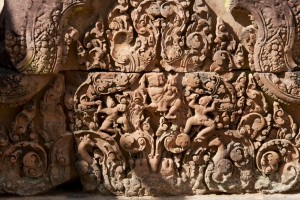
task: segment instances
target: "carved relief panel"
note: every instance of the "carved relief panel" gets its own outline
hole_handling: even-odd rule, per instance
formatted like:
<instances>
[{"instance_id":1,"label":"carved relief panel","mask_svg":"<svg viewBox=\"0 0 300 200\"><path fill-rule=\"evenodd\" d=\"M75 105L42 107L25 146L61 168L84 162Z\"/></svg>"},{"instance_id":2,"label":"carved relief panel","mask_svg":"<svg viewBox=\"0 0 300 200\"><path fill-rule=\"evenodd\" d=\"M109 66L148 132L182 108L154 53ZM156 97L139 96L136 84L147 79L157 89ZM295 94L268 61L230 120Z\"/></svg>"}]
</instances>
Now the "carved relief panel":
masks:
<instances>
[{"instance_id":1,"label":"carved relief panel","mask_svg":"<svg viewBox=\"0 0 300 200\"><path fill-rule=\"evenodd\" d=\"M81 70L80 64L72 61L76 59L75 55L72 57L72 52L77 43L90 21L94 21L98 19L99 12L104 12L105 7L110 6L113 2L102 3L97 1L85 0L48 0L47 2L24 0L21 5L18 0L5 0L5 4L3 12L5 17L5 50L13 67L20 72L26 74L46 74L57 73L64 70ZM83 24L81 20L85 18L89 18L84 21L88 24ZM71 64L75 66L67 66Z\"/></svg>"},{"instance_id":2,"label":"carved relief panel","mask_svg":"<svg viewBox=\"0 0 300 200\"><path fill-rule=\"evenodd\" d=\"M81 55L98 59L97 65L106 70L116 69L123 72L156 71L147 73L98 72L89 74L84 82L75 93L75 129L74 133L78 147L78 160L76 165L79 172L84 189L88 191L98 191L102 193L132 196L141 195L184 194L196 194L220 192L239 193L260 191L272 193L291 190L298 181L298 128L293 117L286 112L281 104L298 103L298 74L290 71L298 69L292 53L294 40L296 33L294 19L296 12L291 9L291 2L279 1L274 9L274 16L262 2L231 1L229 6L233 13L238 8L245 8L252 14L251 19L253 24L243 29L238 40L220 17L213 17L205 1L191 1L120 1L108 15L108 42L105 43L105 27L101 21L85 36L95 35L89 42L97 41L98 47L102 47L96 57L86 53ZM259 72L286 72L285 75ZM84 61L88 66L96 60ZM80 49L90 48L83 45Z\"/></svg>"},{"instance_id":3,"label":"carved relief panel","mask_svg":"<svg viewBox=\"0 0 300 200\"><path fill-rule=\"evenodd\" d=\"M74 167L75 159L75 153L73 149L74 141L73 135L67 127L64 111L64 106L63 101L65 80L62 74L47 77L43 76L24 76L15 74L13 75L1 77L1 108L2 112L0 130L0 157L1 161L0 168L1 181L0 186L1 193L11 193L21 195L31 195L40 193L66 182L76 178L77 174ZM44 83L40 83L43 79Z\"/></svg>"},{"instance_id":4,"label":"carved relief panel","mask_svg":"<svg viewBox=\"0 0 300 200\"><path fill-rule=\"evenodd\" d=\"M10 72L0 80L0 102L14 109L2 109L12 113L8 119L1 119L0 138L0 172L2 178L1 191L25 195L38 193L54 187L76 177L75 168L80 178L83 189L110 195L143 196L219 193L235 193L258 192L271 193L298 190L299 180L300 117L295 110L300 109L299 70L299 52L297 48L300 40L299 16L300 2L291 0L236 0L226 1L226 6L236 20L228 23L209 0L121 0L106 2L99 0L67 0L42 2L26 0L21 6L14 0L6 1L5 12L5 49L11 63L18 72L37 75L21 75ZM23 9L19 15L8 16Z\"/></svg>"},{"instance_id":5,"label":"carved relief panel","mask_svg":"<svg viewBox=\"0 0 300 200\"><path fill-rule=\"evenodd\" d=\"M264 94L259 89L253 75L244 73L233 73L222 76L215 73L205 73L172 74L164 73L147 73L143 75L122 73L91 73L75 93L75 129L74 133L78 147L78 159L76 166L79 171L84 189L88 191L98 191L102 193L132 196L132 195L197 194L216 192L237 193L251 191L277 192L289 190L297 183L299 171L298 166L298 129L292 117L282 109L279 103L268 104Z\"/></svg>"}]
</instances>

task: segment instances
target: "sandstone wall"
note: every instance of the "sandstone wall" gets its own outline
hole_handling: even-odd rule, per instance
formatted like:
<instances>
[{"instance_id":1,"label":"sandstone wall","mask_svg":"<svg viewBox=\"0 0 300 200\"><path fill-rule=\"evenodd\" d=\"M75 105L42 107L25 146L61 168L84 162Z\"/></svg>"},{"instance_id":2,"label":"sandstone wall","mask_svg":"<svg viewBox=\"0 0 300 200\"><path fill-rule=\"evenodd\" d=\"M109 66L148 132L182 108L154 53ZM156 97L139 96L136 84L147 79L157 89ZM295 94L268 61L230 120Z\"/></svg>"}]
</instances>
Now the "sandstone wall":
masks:
<instances>
[{"instance_id":1,"label":"sandstone wall","mask_svg":"<svg viewBox=\"0 0 300 200\"><path fill-rule=\"evenodd\" d=\"M24 195L38 194L79 177L84 190L111 195L145 196L217 193L267 193L299 191L300 106L300 50L300 2L296 0L97 0L6 0L0 3L0 92L0 192Z\"/></svg>"}]
</instances>

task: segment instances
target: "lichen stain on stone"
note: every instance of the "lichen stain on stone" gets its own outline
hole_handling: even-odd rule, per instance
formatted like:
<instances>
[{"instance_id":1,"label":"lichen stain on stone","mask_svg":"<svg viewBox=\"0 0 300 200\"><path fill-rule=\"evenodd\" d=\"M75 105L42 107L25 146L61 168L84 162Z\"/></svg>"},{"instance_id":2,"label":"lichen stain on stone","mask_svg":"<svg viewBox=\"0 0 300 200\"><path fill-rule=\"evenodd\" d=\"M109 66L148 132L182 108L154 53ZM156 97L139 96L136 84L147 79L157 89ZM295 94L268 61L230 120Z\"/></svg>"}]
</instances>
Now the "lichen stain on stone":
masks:
<instances>
[{"instance_id":1,"label":"lichen stain on stone","mask_svg":"<svg viewBox=\"0 0 300 200\"><path fill-rule=\"evenodd\" d=\"M231 0L224 0L224 5L227 12L230 12L230 8Z\"/></svg>"}]
</instances>

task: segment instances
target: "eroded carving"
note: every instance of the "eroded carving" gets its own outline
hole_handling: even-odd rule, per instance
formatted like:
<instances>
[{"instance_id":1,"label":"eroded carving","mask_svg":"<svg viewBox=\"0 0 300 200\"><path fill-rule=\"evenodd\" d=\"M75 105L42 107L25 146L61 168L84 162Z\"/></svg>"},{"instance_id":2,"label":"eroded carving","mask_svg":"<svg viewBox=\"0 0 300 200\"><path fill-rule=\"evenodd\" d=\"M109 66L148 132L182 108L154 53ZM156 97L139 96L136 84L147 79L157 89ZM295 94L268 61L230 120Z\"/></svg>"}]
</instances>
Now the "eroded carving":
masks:
<instances>
[{"instance_id":1,"label":"eroded carving","mask_svg":"<svg viewBox=\"0 0 300 200\"><path fill-rule=\"evenodd\" d=\"M297 72L286 72L286 73L278 75L269 73L256 73L255 76L256 79L265 92L271 96L275 99L283 103L288 104L293 104L291 103L299 104L299 85L298 87L299 79L299 73Z\"/></svg>"},{"instance_id":2,"label":"eroded carving","mask_svg":"<svg viewBox=\"0 0 300 200\"><path fill-rule=\"evenodd\" d=\"M205 3L201 0L197 0L193 2L175 0L166 2L156 1L125 1L118 4L109 15L108 19L109 23L109 32L108 36L111 47L110 54L115 62L117 69L123 71L130 72L134 72L154 70L161 67L168 71L172 70L177 71L193 71L202 67L209 52L212 41L211 26L211 17ZM160 55L157 49L161 49ZM189 10L194 11L191 14ZM136 34L136 38L132 37ZM161 61L159 56L162 57Z\"/></svg>"},{"instance_id":3,"label":"eroded carving","mask_svg":"<svg viewBox=\"0 0 300 200\"><path fill-rule=\"evenodd\" d=\"M75 158L75 154L72 150L74 144L74 140L71 132L67 131L63 108L61 102L64 91L64 75L58 74L51 82L46 91L41 93L45 96L41 99L39 91L34 91L35 93L30 101L24 104L23 99L15 100L19 96L14 97L15 106L20 105L21 111L15 117L11 124L2 124L0 136L1 140L0 151L0 157L1 161L0 168L0 172L2 179L0 186L2 192L7 192L22 195L28 195L40 193L50 189L69 180L76 175L72 166ZM21 85L25 91L30 84ZM22 77L21 80L18 84L22 83ZM17 89L16 94L20 93ZM29 95L25 92L24 96ZM5 87L1 89L5 91ZM42 87L37 85L37 88Z\"/></svg>"},{"instance_id":4,"label":"eroded carving","mask_svg":"<svg viewBox=\"0 0 300 200\"><path fill-rule=\"evenodd\" d=\"M45 74L55 72L59 72L66 61L71 42L78 40L78 33L76 29L68 24L68 18L73 9L84 6L85 1L78 0L74 1L65 0L60 2L47 2L47 9L44 8L45 5L41 2L35 2L25 1L20 10L14 1L6 1L6 7L9 11L19 13L23 7L25 11L18 17L11 17L9 13L6 13L8 26L5 31L6 36L5 41L7 51L12 59L11 60L17 70L26 74ZM11 24L11 19L21 26L16 28L14 24Z\"/></svg>"},{"instance_id":5,"label":"eroded carving","mask_svg":"<svg viewBox=\"0 0 300 200\"><path fill-rule=\"evenodd\" d=\"M230 6L232 10L242 8L250 12L256 25L251 25L244 30L245 31L242 35L242 39L247 39L245 42L249 48L251 56L252 69L261 72L284 72L292 70L296 70L298 66L295 61L298 57L292 51L295 44L295 38L298 42L298 30L299 24L297 24L298 14L295 8L295 1L281 1L279 0L275 2L269 1L259 1L237 0L232 0ZM256 35L256 37L252 36Z\"/></svg>"},{"instance_id":6,"label":"eroded carving","mask_svg":"<svg viewBox=\"0 0 300 200\"><path fill-rule=\"evenodd\" d=\"M6 20L5 35L5 49L19 72L32 74L49 74L44 76L27 76L11 73L0 78L0 102L8 104L15 114L1 121L0 132L0 172L1 178L0 191L26 195L39 193L65 182L75 176L74 166L79 174L83 188L87 191L97 191L103 194L128 196L200 194L207 193L285 192L295 189L299 183L299 154L300 142L299 119L297 112L292 112L293 107L299 108L299 82L298 73L299 51L296 47L299 43L299 2L292 0L233 0L228 2L231 12L241 8L250 12L250 20L245 23L239 36L236 27L230 27L228 21L223 21L204 0L118 0L109 10L93 8L93 1L69 0L42 2L24 0L20 7L27 11L11 18L12 25ZM72 13L90 17L87 24L73 23ZM74 68L82 71L58 73L64 66L69 70ZM10 0L5 9L18 10ZM77 162L73 161L77 151ZM0 42L4 39L0 32ZM42 10L45 3L48 7Z\"/></svg>"},{"instance_id":7,"label":"eroded carving","mask_svg":"<svg viewBox=\"0 0 300 200\"><path fill-rule=\"evenodd\" d=\"M82 179L82 183L87 191L97 190L104 193L123 194L130 196L141 195L182 194L182 193L197 194L211 192L222 192L233 193L249 191L259 191L272 192L289 190L296 182L298 175L297 159L298 129L292 117L283 110L277 102L272 105L268 105L263 92L259 90L256 82L252 74L238 73L232 73L229 81L227 74L221 76L215 73L189 73L185 74L147 73L142 76L135 75L135 80L110 92L106 87L114 82L110 77L118 77L121 73L91 73L84 84L80 86L75 95L75 110L76 128L74 133L77 140L79 157L78 164ZM78 100L96 91L101 91L89 97L93 99L85 106ZM102 81L108 84L95 83L92 77L102 77ZM111 151L113 161L108 161L109 156L107 151ZM288 159L282 162L287 152L291 152ZM282 170L286 170L287 176L281 174ZM259 170L253 170L257 165ZM285 177L278 178L278 174ZM171 194L169 188L173 188ZM268 110L273 107L273 111ZM133 76L136 74L127 74Z\"/></svg>"},{"instance_id":8,"label":"eroded carving","mask_svg":"<svg viewBox=\"0 0 300 200\"><path fill-rule=\"evenodd\" d=\"M98 69L112 69L111 65L110 64L110 58L108 52L105 36L104 38L104 30L103 23L100 22L99 21L91 31L86 33L82 45L78 40L78 45L77 50L78 54L79 64L85 64L85 65L88 70L97 68Z\"/></svg>"},{"instance_id":9,"label":"eroded carving","mask_svg":"<svg viewBox=\"0 0 300 200\"><path fill-rule=\"evenodd\" d=\"M235 40L232 34L231 35L227 29L225 24L221 18L217 18L216 33L216 37L214 41L216 45L213 50L214 53L213 58L213 62L210 67L210 71L220 73L229 72L235 69L240 69L244 67L244 51L242 45Z\"/></svg>"}]
</instances>

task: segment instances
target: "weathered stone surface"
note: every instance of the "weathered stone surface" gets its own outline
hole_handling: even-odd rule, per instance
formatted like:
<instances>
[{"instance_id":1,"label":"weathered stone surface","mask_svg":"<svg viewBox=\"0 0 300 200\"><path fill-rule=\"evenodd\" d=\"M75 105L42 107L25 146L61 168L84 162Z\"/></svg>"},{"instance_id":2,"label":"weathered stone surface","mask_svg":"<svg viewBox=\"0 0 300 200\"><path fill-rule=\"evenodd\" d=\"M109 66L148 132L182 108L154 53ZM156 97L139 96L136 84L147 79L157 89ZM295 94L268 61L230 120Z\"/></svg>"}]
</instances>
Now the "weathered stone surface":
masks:
<instances>
[{"instance_id":1,"label":"weathered stone surface","mask_svg":"<svg viewBox=\"0 0 300 200\"><path fill-rule=\"evenodd\" d=\"M71 45L76 45L76 42L83 33L83 31L89 27L91 22L96 21L101 14L105 15L107 7L114 2L103 2L86 0L65 0L57 1L53 0L43 1L37 1L25 0L21 2L17 0L6 0L4 9L5 21L5 47L15 68L22 73L29 74L43 74L56 73L63 70L74 69L81 69L79 64L72 66L74 62L67 62ZM85 23L81 22L85 19Z\"/></svg>"},{"instance_id":2,"label":"weathered stone surface","mask_svg":"<svg viewBox=\"0 0 300 200\"><path fill-rule=\"evenodd\" d=\"M0 53L1 57L0 96L0 160L0 192L24 195L37 194L79 177L84 191L113 195L141 196L213 194L218 193L274 193L299 190L300 113L299 60L300 25L299 18L300 2L296 0L216 0L121 0L115 1L93 0L69 0L25 1L6 0L0 16Z\"/></svg>"},{"instance_id":3,"label":"weathered stone surface","mask_svg":"<svg viewBox=\"0 0 300 200\"><path fill-rule=\"evenodd\" d=\"M75 152L73 148L75 142L72 134L67 127L63 100L65 84L63 74L58 74L54 76L31 75L31 76L12 75L1 77L1 105L0 156L1 161L0 168L1 183L0 184L0 191L23 195L30 195L40 193L58 185L71 180L77 177L75 169Z\"/></svg>"},{"instance_id":4,"label":"weathered stone surface","mask_svg":"<svg viewBox=\"0 0 300 200\"><path fill-rule=\"evenodd\" d=\"M187 200L196 200L200 199L205 200L220 200L218 199L227 200L241 200L239 199L250 200L254 199L257 200L283 200L281 199L290 200L298 200L300 196L299 194L274 194L270 195L264 194L233 194L229 195L215 194L209 194L209 195L179 196L175 196L153 197L149 196L143 197L134 197L136 199L141 200L162 200L160 199L169 200L176 200L180 198ZM99 200L97 199L109 200L113 199L120 200L131 200L133 197L117 196L113 196L115 197L109 196L96 194L79 192L75 191L58 191L50 193L32 197L19 197L25 200L46 200L50 199L57 200L71 200L75 199L82 200ZM4 199L10 200L16 199L16 196L9 196Z\"/></svg>"},{"instance_id":5,"label":"weathered stone surface","mask_svg":"<svg viewBox=\"0 0 300 200\"><path fill-rule=\"evenodd\" d=\"M75 93L75 129L74 133L78 146L78 161L76 165L81 177L84 190L91 191L97 190L103 193L124 194L128 196L137 195L190 194L198 194L214 192L239 193L253 191L276 192L290 190L298 182L298 128L292 117L275 101L271 104L267 102L264 94L260 91L253 75L244 73L227 73L223 75L203 72L170 74L166 73L147 73L143 75L124 73L90 73L87 78Z\"/></svg>"}]
</instances>

